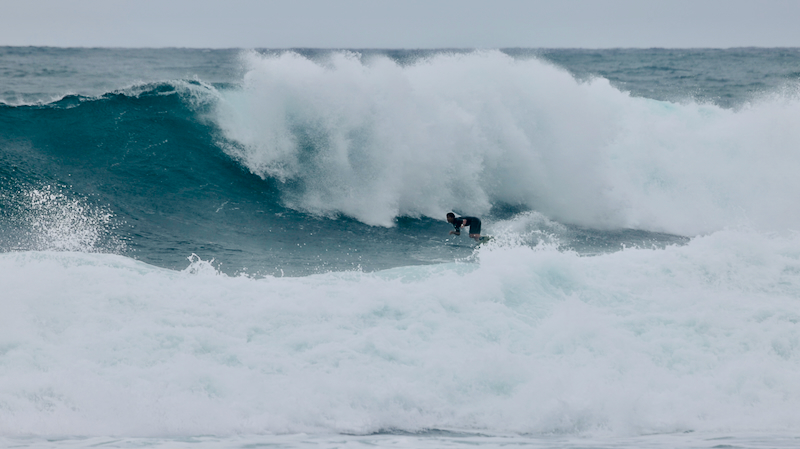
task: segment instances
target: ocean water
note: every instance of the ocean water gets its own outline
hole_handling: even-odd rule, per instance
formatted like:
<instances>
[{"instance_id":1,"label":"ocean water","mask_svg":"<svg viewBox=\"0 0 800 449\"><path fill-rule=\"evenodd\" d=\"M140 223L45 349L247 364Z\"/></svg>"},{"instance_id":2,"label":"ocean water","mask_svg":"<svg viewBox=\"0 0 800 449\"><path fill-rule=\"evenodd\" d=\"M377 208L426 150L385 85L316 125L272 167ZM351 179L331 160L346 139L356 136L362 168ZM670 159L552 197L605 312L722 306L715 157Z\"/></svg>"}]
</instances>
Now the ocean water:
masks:
<instances>
[{"instance_id":1,"label":"ocean water","mask_svg":"<svg viewBox=\"0 0 800 449\"><path fill-rule=\"evenodd\" d=\"M800 96L800 49L652 50L310 50L72 49L0 47L0 446L34 448L112 447L197 448L293 447L788 448L800 445ZM492 242L476 247L467 236L451 236L444 216L448 211L481 217Z\"/></svg>"}]
</instances>

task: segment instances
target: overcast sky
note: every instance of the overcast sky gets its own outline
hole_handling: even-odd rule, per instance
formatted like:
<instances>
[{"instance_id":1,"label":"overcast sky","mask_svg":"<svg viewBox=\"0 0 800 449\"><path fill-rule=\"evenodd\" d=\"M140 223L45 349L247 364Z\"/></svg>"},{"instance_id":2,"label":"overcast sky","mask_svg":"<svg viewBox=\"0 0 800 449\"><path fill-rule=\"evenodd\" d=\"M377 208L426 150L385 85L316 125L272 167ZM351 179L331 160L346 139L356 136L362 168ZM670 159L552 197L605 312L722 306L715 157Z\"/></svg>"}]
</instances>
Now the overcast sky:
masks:
<instances>
[{"instance_id":1,"label":"overcast sky","mask_svg":"<svg viewBox=\"0 0 800 449\"><path fill-rule=\"evenodd\" d=\"M144 47L265 48L309 47L324 48L475 48L530 47L538 48L681 47L800 47L800 0L485 0L402 0L91 0L0 0L0 45Z\"/></svg>"}]
</instances>

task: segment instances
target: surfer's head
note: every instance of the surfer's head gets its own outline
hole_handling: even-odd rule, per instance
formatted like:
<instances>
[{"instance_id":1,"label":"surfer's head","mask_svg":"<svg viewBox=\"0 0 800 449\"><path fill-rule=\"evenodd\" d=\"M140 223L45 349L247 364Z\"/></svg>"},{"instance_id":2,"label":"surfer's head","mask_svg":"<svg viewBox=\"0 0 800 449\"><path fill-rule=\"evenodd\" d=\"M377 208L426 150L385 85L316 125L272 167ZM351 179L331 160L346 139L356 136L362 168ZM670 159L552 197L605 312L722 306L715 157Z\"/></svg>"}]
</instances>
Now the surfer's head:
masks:
<instances>
[{"instance_id":1,"label":"surfer's head","mask_svg":"<svg viewBox=\"0 0 800 449\"><path fill-rule=\"evenodd\" d=\"M453 223L455 220L455 214L451 212L452 213L447 213L446 218L447 216L447 220L449 223Z\"/></svg>"}]
</instances>

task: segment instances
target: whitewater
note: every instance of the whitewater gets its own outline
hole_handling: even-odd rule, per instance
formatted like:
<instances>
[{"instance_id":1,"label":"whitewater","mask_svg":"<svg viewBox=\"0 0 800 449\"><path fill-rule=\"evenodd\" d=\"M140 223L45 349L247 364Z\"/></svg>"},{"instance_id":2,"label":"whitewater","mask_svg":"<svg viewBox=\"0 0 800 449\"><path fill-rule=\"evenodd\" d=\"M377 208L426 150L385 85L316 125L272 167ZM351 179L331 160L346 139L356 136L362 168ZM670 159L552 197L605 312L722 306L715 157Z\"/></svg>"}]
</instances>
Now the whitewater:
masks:
<instances>
[{"instance_id":1,"label":"whitewater","mask_svg":"<svg viewBox=\"0 0 800 449\"><path fill-rule=\"evenodd\" d=\"M137 50L2 48L0 56L0 290L0 444L11 447L507 447L796 447L800 433L800 156L800 53L795 49L672 50L344 51ZM450 236L445 212L480 216L495 241L476 247L467 238Z\"/></svg>"}]
</instances>

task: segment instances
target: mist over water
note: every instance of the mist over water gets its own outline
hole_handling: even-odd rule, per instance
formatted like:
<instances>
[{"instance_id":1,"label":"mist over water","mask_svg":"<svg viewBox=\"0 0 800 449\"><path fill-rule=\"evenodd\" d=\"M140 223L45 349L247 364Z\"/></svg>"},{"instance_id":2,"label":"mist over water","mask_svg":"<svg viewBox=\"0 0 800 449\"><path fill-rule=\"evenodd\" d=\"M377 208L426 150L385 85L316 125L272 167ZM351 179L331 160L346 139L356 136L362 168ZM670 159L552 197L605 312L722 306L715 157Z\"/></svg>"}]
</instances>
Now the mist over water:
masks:
<instances>
[{"instance_id":1,"label":"mist over water","mask_svg":"<svg viewBox=\"0 0 800 449\"><path fill-rule=\"evenodd\" d=\"M723 443L743 447L792 447L800 425L800 242L799 237L800 101L792 49L669 51L322 51L68 50L3 48L0 80L13 79L0 97L0 443L22 447L144 446L239 447L278 443L290 447L390 444L399 447L526 444L547 447L706 447ZM479 216L494 241L477 247L465 236L450 236L445 212Z\"/></svg>"}]
</instances>

